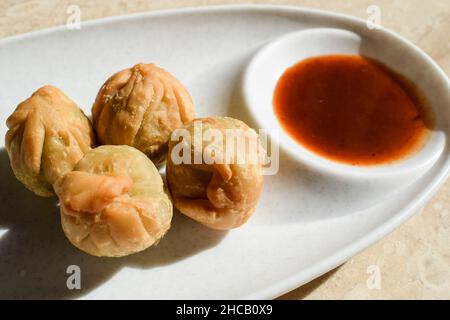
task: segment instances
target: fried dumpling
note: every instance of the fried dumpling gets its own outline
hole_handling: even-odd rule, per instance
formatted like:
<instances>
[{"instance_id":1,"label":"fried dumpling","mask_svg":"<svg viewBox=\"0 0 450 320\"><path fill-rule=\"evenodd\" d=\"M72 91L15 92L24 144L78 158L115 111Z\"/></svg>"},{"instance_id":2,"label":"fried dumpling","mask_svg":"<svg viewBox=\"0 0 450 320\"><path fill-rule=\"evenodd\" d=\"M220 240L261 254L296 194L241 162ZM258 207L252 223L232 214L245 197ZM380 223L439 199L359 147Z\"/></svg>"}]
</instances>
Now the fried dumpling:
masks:
<instances>
[{"instance_id":1,"label":"fried dumpling","mask_svg":"<svg viewBox=\"0 0 450 320\"><path fill-rule=\"evenodd\" d=\"M58 89L48 85L39 89L29 98L18 105L16 109L6 122L9 129L5 138L6 149L9 155L11 166L15 175L28 189L41 196L54 196L52 185L56 180L72 170L74 166L94 144L94 137L92 128L89 120L78 106Z\"/></svg>"},{"instance_id":2,"label":"fried dumpling","mask_svg":"<svg viewBox=\"0 0 450 320\"><path fill-rule=\"evenodd\" d=\"M100 144L123 145L132 146L145 153L157 166L163 162L167 153L168 142L171 132L194 117L194 109L191 97L183 85L167 71L152 64L138 64L133 67L119 72L109 78L100 90L92 109L94 129Z\"/></svg>"},{"instance_id":3,"label":"fried dumpling","mask_svg":"<svg viewBox=\"0 0 450 320\"><path fill-rule=\"evenodd\" d=\"M73 171L69 173L55 183L55 190L60 200L61 223L64 233L72 244L83 251L95 256L117 257L127 255L141 251L157 243L170 228L173 210L171 201L164 187L162 178L153 163L141 152L134 148L127 146L100 146L88 152L75 167Z\"/></svg>"},{"instance_id":4,"label":"fried dumpling","mask_svg":"<svg viewBox=\"0 0 450 320\"><path fill-rule=\"evenodd\" d=\"M261 155L265 154L259 143L257 134L243 122L232 118L224 117L195 119L175 131L170 142L167 163L167 180L175 206L179 211L193 219L211 228L223 230L234 228L239 226L246 222L254 212L262 188L263 180ZM243 138L241 147L232 141L237 135Z\"/></svg>"}]
</instances>

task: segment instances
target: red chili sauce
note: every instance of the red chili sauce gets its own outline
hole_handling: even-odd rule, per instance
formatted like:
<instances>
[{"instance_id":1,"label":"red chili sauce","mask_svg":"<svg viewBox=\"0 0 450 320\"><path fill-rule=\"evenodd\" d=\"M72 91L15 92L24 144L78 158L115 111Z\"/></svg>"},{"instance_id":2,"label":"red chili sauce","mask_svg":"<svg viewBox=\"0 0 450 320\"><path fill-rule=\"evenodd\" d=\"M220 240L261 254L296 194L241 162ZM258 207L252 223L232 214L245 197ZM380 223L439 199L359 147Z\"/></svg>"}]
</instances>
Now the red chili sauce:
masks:
<instances>
[{"instance_id":1,"label":"red chili sauce","mask_svg":"<svg viewBox=\"0 0 450 320\"><path fill-rule=\"evenodd\" d=\"M275 113L283 129L298 142L315 153L335 161L355 165L373 165L391 162L402 158L419 149L432 126L431 115L414 86L404 78L378 62L361 56L338 55L309 58L302 61L286 70L277 83L273 101Z\"/></svg>"}]
</instances>

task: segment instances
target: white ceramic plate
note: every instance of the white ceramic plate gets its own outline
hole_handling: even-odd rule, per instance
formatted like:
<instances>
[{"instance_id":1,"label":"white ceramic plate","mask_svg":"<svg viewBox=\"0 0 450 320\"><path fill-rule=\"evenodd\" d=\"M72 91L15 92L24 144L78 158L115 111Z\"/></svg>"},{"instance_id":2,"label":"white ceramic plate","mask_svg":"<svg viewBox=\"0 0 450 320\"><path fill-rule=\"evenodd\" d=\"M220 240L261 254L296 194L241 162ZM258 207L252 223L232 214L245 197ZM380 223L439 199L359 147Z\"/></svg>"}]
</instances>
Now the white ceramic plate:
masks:
<instances>
[{"instance_id":1,"label":"white ceramic plate","mask_svg":"<svg viewBox=\"0 0 450 320\"><path fill-rule=\"evenodd\" d=\"M88 256L71 247L61 231L55 200L38 198L30 193L13 178L5 150L0 150L0 298L273 298L309 281L342 263L391 231L413 214L429 199L447 177L450 164L447 138L445 149L433 167L412 184L387 194L369 179L356 182L312 171L282 151L278 175L266 177L264 190L255 215L244 227L228 232L219 232L207 229L178 214L174 218L172 229L159 245L142 253L121 259L101 259ZM242 101L240 78L249 60L263 44L286 33L309 28L338 28L367 33L365 22L345 16L313 10L268 6L228 6L155 12L83 23L81 30L70 31L63 27L37 32L0 41L0 68L1 136L6 132L5 119L19 102L27 97L37 88L47 83L57 86L89 112L98 89L110 74L137 62L154 62L173 72L189 89L194 99L198 116L229 115L253 123ZM68 290L66 286L68 265L78 265L81 269L81 290ZM447 78L440 70L433 79L423 78L426 87L447 85L440 98L450 102ZM415 50L413 46L387 31L379 30L379 34L389 42L402 42L407 50ZM448 111L441 110L440 130L448 138ZM386 46L386 57L397 55Z\"/></svg>"}]
</instances>

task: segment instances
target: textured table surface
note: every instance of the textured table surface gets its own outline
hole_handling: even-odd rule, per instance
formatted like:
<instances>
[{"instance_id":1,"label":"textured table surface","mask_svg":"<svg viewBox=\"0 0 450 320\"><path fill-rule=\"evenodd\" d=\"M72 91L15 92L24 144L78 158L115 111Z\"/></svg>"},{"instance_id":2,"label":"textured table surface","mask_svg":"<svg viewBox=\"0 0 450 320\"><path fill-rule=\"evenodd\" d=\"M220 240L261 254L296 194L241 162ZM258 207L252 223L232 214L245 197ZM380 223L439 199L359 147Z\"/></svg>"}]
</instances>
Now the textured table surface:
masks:
<instances>
[{"instance_id":1,"label":"textured table surface","mask_svg":"<svg viewBox=\"0 0 450 320\"><path fill-rule=\"evenodd\" d=\"M441 189L421 211L393 233L333 271L281 297L283 299L324 299L328 298L343 299L363 299L368 298L393 299L450 299L450 180ZM0 37L5 37L66 23L68 17L67 10L70 5L76 5L80 8L82 21L115 15L144 11L192 6L249 3L283 4L317 8L350 14L367 19L369 6L376 5L381 11L381 24L399 33L415 43L436 60L449 76L450 72L450 0L344 0L340 1L322 0L277 0L267 1L179 0L172 1L158 0L36 0L29 1L11 0L1 0L0 5ZM379 285L374 285L373 278L379 274Z\"/></svg>"}]
</instances>

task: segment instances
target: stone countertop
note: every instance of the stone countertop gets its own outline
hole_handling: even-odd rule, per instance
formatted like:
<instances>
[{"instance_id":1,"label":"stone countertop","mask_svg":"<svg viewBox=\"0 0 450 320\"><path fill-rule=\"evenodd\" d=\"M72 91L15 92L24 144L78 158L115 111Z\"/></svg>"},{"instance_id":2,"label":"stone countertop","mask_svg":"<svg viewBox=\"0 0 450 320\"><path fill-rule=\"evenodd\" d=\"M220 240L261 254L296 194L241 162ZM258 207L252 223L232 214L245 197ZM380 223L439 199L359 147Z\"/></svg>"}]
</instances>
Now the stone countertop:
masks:
<instances>
[{"instance_id":1,"label":"stone countertop","mask_svg":"<svg viewBox=\"0 0 450 320\"><path fill-rule=\"evenodd\" d=\"M281 297L283 299L450 299L450 179L420 212L391 234L338 268L307 284ZM202 0L104 0L1 0L0 5L0 38L66 23L68 15L67 11L70 5L80 6L82 21L109 16L151 10L191 6L246 3L282 4L318 8L357 16L367 19L369 6L376 5L381 9L381 24L397 32L412 41L428 53L450 75L450 1L446 0L345 0L341 1L319 0L268 0L264 1Z\"/></svg>"}]
</instances>

